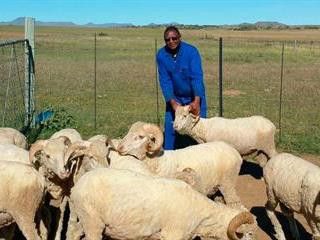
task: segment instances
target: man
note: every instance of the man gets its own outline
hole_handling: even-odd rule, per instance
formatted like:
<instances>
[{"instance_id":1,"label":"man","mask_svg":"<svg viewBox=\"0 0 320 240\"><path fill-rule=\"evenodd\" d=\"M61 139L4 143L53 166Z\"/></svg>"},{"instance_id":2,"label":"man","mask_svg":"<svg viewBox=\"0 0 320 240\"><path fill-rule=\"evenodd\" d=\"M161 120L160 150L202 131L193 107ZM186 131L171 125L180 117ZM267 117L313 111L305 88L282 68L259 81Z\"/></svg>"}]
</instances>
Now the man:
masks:
<instances>
[{"instance_id":1,"label":"man","mask_svg":"<svg viewBox=\"0 0 320 240\"><path fill-rule=\"evenodd\" d=\"M165 133L164 149L169 150L184 147L183 143L179 142L180 136L173 130L174 112L178 105L190 105L191 111L194 114L202 117L206 117L207 106L206 104L205 89L203 81L203 75L200 56L198 50L193 46L185 42L181 41L181 35L177 27L173 26L168 26L164 32L164 36L165 46L158 51L157 56L157 60L160 85L166 102L165 125Z\"/></svg>"}]
</instances>

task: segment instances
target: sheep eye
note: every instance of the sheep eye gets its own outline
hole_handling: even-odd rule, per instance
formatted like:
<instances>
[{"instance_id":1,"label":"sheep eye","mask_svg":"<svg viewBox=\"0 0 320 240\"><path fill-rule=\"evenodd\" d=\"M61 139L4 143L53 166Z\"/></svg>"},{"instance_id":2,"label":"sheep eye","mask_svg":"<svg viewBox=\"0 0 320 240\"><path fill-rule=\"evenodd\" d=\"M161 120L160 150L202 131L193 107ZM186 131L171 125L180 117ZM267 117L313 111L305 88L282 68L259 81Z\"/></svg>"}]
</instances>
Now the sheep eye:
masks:
<instances>
[{"instance_id":1,"label":"sheep eye","mask_svg":"<svg viewBox=\"0 0 320 240\"><path fill-rule=\"evenodd\" d=\"M50 159L50 154L49 156L47 153L46 158Z\"/></svg>"},{"instance_id":2,"label":"sheep eye","mask_svg":"<svg viewBox=\"0 0 320 240\"><path fill-rule=\"evenodd\" d=\"M143 139L145 137L140 135L138 137L139 139Z\"/></svg>"}]
</instances>

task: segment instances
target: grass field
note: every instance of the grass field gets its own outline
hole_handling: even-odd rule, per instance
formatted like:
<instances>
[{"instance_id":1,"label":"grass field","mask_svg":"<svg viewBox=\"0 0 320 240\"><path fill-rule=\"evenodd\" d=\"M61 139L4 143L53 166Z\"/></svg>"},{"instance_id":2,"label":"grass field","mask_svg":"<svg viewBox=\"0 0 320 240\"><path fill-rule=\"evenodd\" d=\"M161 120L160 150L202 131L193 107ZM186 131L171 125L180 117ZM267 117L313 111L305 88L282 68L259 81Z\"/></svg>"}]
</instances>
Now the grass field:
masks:
<instances>
[{"instance_id":1,"label":"grass field","mask_svg":"<svg viewBox=\"0 0 320 240\"><path fill-rule=\"evenodd\" d=\"M140 120L163 124L164 103L161 92L157 88L155 61L155 49L163 46L162 35L163 29L142 28L114 29L65 28L51 27L36 27L36 104L38 112L49 106L56 108L62 107L75 118L77 127L85 138L98 133L103 133L113 137L121 137L133 122ZM215 29L202 29L198 30L182 30L183 39L197 46L202 56L208 102L208 116L212 117L218 114L218 52L219 37L224 37L224 87L224 117L239 117L253 115L263 115L272 120L279 129L277 140L278 146L284 150L295 151L303 153L320 153L320 113L318 109L320 105L320 30L292 30L238 31ZM24 37L23 27L0 26L0 39L15 39ZM95 129L94 102L94 36L97 32L96 58L97 114L97 128ZM284 43L284 63L281 114L280 113L280 79L282 43Z\"/></svg>"}]
</instances>

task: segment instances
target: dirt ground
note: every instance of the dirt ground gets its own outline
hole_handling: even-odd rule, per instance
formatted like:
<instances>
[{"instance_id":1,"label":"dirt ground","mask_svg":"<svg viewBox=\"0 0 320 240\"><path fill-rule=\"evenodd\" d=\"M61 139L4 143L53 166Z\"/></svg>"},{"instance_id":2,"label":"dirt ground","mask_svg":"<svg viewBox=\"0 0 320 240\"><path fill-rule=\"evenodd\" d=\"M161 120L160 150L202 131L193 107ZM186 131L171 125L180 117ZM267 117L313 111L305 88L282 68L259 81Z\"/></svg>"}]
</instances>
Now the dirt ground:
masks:
<instances>
[{"instance_id":1,"label":"dirt ground","mask_svg":"<svg viewBox=\"0 0 320 240\"><path fill-rule=\"evenodd\" d=\"M251 213L255 215L258 223L259 228L257 234L257 240L276 240L273 236L274 232L273 227L266 213L264 206L267 199L265 189L265 184L263 180L261 180L262 173L262 169L256 164L251 162L245 161L242 166L239 179L237 186L237 191L244 205L249 209ZM306 221L303 216L299 214L295 214L295 219L297 220L297 224L300 234L301 239L306 240L311 240L312 238L310 229ZM287 239L292 239L289 232L288 222L286 218L281 213L278 206L277 209L277 216L283 228L286 235ZM303 158L320 166L320 156L308 155L302 155Z\"/></svg>"}]
</instances>

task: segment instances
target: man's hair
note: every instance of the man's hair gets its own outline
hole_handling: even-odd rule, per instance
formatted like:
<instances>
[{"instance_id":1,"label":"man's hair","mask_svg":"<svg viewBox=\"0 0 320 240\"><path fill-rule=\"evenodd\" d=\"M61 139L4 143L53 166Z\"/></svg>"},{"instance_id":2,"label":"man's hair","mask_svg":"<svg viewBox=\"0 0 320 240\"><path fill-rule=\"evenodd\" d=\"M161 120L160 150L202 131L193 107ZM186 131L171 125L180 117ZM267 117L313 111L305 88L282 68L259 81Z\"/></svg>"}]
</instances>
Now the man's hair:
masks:
<instances>
[{"instance_id":1,"label":"man's hair","mask_svg":"<svg viewBox=\"0 0 320 240\"><path fill-rule=\"evenodd\" d=\"M180 38L181 36L180 32L176 26L171 25L171 26L166 27L166 28L164 32L164 39L165 37L167 34L167 33L172 31L177 33L177 34Z\"/></svg>"}]
</instances>

